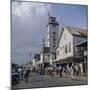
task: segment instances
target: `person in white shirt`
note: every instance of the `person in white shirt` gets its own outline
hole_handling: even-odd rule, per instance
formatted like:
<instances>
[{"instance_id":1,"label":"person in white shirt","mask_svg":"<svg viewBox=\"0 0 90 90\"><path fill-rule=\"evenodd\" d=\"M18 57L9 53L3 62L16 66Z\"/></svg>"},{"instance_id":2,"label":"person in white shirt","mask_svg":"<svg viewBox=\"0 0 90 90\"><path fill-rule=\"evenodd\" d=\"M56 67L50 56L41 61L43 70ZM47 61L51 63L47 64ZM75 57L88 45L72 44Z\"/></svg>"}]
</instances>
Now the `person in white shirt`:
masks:
<instances>
[{"instance_id":1,"label":"person in white shirt","mask_svg":"<svg viewBox=\"0 0 90 90\"><path fill-rule=\"evenodd\" d=\"M74 66L71 66L70 68L71 78L74 78Z\"/></svg>"}]
</instances>

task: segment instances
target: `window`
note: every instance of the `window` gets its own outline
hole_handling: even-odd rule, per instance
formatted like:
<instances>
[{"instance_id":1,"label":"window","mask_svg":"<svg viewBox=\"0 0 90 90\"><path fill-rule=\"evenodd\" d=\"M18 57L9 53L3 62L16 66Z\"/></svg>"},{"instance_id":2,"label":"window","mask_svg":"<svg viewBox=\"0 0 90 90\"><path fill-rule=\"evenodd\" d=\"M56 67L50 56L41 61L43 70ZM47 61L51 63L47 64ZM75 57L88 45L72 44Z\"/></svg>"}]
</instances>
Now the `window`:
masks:
<instances>
[{"instance_id":1,"label":"window","mask_svg":"<svg viewBox=\"0 0 90 90\"><path fill-rule=\"evenodd\" d=\"M57 55L59 55L59 50L56 51Z\"/></svg>"},{"instance_id":2,"label":"window","mask_svg":"<svg viewBox=\"0 0 90 90\"><path fill-rule=\"evenodd\" d=\"M69 41L69 52L71 52L71 43Z\"/></svg>"},{"instance_id":3,"label":"window","mask_svg":"<svg viewBox=\"0 0 90 90\"><path fill-rule=\"evenodd\" d=\"M63 49L64 51L64 47L63 45Z\"/></svg>"},{"instance_id":4,"label":"window","mask_svg":"<svg viewBox=\"0 0 90 90\"><path fill-rule=\"evenodd\" d=\"M60 47L61 52L62 51L62 47Z\"/></svg>"},{"instance_id":5,"label":"window","mask_svg":"<svg viewBox=\"0 0 90 90\"><path fill-rule=\"evenodd\" d=\"M63 55L65 52L64 53L65 50L65 46L63 46Z\"/></svg>"},{"instance_id":6,"label":"window","mask_svg":"<svg viewBox=\"0 0 90 90\"><path fill-rule=\"evenodd\" d=\"M56 58L56 54L54 52L52 55L52 60L55 60Z\"/></svg>"},{"instance_id":7,"label":"window","mask_svg":"<svg viewBox=\"0 0 90 90\"><path fill-rule=\"evenodd\" d=\"M66 35L64 33L64 41L66 39Z\"/></svg>"},{"instance_id":8,"label":"window","mask_svg":"<svg viewBox=\"0 0 90 90\"><path fill-rule=\"evenodd\" d=\"M54 42L51 44L56 45L56 41L52 41Z\"/></svg>"},{"instance_id":9,"label":"window","mask_svg":"<svg viewBox=\"0 0 90 90\"><path fill-rule=\"evenodd\" d=\"M51 32L55 35L56 35L56 32Z\"/></svg>"},{"instance_id":10,"label":"window","mask_svg":"<svg viewBox=\"0 0 90 90\"><path fill-rule=\"evenodd\" d=\"M53 35L53 39L57 38L55 37L57 36Z\"/></svg>"},{"instance_id":11,"label":"window","mask_svg":"<svg viewBox=\"0 0 90 90\"><path fill-rule=\"evenodd\" d=\"M75 51L78 52L79 48L78 50L78 47L75 47Z\"/></svg>"},{"instance_id":12,"label":"window","mask_svg":"<svg viewBox=\"0 0 90 90\"><path fill-rule=\"evenodd\" d=\"M67 53L67 43L65 46L65 53Z\"/></svg>"},{"instance_id":13,"label":"window","mask_svg":"<svg viewBox=\"0 0 90 90\"><path fill-rule=\"evenodd\" d=\"M49 55L46 55L44 56L45 60L49 60Z\"/></svg>"},{"instance_id":14,"label":"window","mask_svg":"<svg viewBox=\"0 0 90 90\"><path fill-rule=\"evenodd\" d=\"M56 48L55 47L57 46L53 43L52 47Z\"/></svg>"},{"instance_id":15,"label":"window","mask_svg":"<svg viewBox=\"0 0 90 90\"><path fill-rule=\"evenodd\" d=\"M53 37L53 41L56 41L55 37L54 39Z\"/></svg>"}]
</instances>

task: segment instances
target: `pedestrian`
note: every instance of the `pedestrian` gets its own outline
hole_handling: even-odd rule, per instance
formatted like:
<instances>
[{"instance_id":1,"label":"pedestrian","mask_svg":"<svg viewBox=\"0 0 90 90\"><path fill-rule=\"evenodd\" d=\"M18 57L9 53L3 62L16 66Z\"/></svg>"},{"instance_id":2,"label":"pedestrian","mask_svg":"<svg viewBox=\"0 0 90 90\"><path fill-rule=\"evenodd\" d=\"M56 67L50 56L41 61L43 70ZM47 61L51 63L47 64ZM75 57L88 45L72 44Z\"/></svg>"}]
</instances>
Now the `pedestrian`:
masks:
<instances>
[{"instance_id":1,"label":"pedestrian","mask_svg":"<svg viewBox=\"0 0 90 90\"><path fill-rule=\"evenodd\" d=\"M78 67L76 63L75 68L75 76L78 76Z\"/></svg>"},{"instance_id":2,"label":"pedestrian","mask_svg":"<svg viewBox=\"0 0 90 90\"><path fill-rule=\"evenodd\" d=\"M79 76L80 74L80 70L81 72L80 67L78 63L75 67L76 71L76 76Z\"/></svg>"},{"instance_id":3,"label":"pedestrian","mask_svg":"<svg viewBox=\"0 0 90 90\"><path fill-rule=\"evenodd\" d=\"M58 75L59 71L59 67L56 67L56 75Z\"/></svg>"},{"instance_id":4,"label":"pedestrian","mask_svg":"<svg viewBox=\"0 0 90 90\"><path fill-rule=\"evenodd\" d=\"M48 73L48 68L46 66L45 71L46 76Z\"/></svg>"},{"instance_id":5,"label":"pedestrian","mask_svg":"<svg viewBox=\"0 0 90 90\"><path fill-rule=\"evenodd\" d=\"M81 74L81 68L79 64L78 71L80 77Z\"/></svg>"},{"instance_id":6,"label":"pedestrian","mask_svg":"<svg viewBox=\"0 0 90 90\"><path fill-rule=\"evenodd\" d=\"M54 74L53 71L53 67L51 65L50 70L50 74L52 78Z\"/></svg>"},{"instance_id":7,"label":"pedestrian","mask_svg":"<svg viewBox=\"0 0 90 90\"><path fill-rule=\"evenodd\" d=\"M24 77L25 82L27 83L29 78L29 71L28 68L25 72Z\"/></svg>"},{"instance_id":8,"label":"pedestrian","mask_svg":"<svg viewBox=\"0 0 90 90\"><path fill-rule=\"evenodd\" d=\"M50 75L50 65L47 69L48 71L48 75Z\"/></svg>"},{"instance_id":9,"label":"pedestrian","mask_svg":"<svg viewBox=\"0 0 90 90\"><path fill-rule=\"evenodd\" d=\"M63 70L61 66L59 66L59 74L61 78L62 76L62 72Z\"/></svg>"},{"instance_id":10,"label":"pedestrian","mask_svg":"<svg viewBox=\"0 0 90 90\"><path fill-rule=\"evenodd\" d=\"M68 64L67 66L67 75L71 74L70 73L70 69Z\"/></svg>"},{"instance_id":11,"label":"pedestrian","mask_svg":"<svg viewBox=\"0 0 90 90\"><path fill-rule=\"evenodd\" d=\"M22 67L21 74L21 79L23 82L23 73L24 71Z\"/></svg>"},{"instance_id":12,"label":"pedestrian","mask_svg":"<svg viewBox=\"0 0 90 90\"><path fill-rule=\"evenodd\" d=\"M22 68L19 68L18 71L20 76L20 80L22 80Z\"/></svg>"},{"instance_id":13,"label":"pedestrian","mask_svg":"<svg viewBox=\"0 0 90 90\"><path fill-rule=\"evenodd\" d=\"M74 66L71 66L70 68L71 78L74 78Z\"/></svg>"}]
</instances>

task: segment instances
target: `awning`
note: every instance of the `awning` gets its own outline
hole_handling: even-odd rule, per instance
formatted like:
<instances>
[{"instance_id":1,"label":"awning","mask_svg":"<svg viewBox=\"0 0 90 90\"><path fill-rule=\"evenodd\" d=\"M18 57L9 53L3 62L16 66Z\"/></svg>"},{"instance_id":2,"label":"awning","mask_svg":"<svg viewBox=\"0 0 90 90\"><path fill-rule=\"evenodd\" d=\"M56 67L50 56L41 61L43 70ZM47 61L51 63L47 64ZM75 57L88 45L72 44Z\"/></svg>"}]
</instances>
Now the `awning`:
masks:
<instances>
[{"instance_id":1,"label":"awning","mask_svg":"<svg viewBox=\"0 0 90 90\"><path fill-rule=\"evenodd\" d=\"M52 62L54 63L61 64L70 63L74 62L74 58L72 57L68 57L68 58L59 60L57 61Z\"/></svg>"},{"instance_id":2,"label":"awning","mask_svg":"<svg viewBox=\"0 0 90 90\"><path fill-rule=\"evenodd\" d=\"M79 43L73 46L76 47L87 47L87 40L84 41Z\"/></svg>"}]
</instances>

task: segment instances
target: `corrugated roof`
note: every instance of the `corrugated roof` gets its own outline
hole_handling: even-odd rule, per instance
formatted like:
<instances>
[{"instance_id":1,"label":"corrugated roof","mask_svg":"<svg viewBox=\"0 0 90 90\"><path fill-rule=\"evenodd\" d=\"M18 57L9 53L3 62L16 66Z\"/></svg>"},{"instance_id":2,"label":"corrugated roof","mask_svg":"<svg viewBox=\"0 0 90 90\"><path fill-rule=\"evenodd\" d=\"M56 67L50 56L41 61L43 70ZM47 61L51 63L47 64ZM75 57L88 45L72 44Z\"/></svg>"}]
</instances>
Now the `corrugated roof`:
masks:
<instances>
[{"instance_id":1,"label":"corrugated roof","mask_svg":"<svg viewBox=\"0 0 90 90\"><path fill-rule=\"evenodd\" d=\"M61 38L63 33L64 29L67 28L68 31L73 35L84 37L87 37L87 29L80 28L76 27L66 26L68 27L62 28L62 29L60 33L58 44L59 44ZM58 46L57 45L57 47L58 47Z\"/></svg>"},{"instance_id":2,"label":"corrugated roof","mask_svg":"<svg viewBox=\"0 0 90 90\"><path fill-rule=\"evenodd\" d=\"M85 40L73 46L76 47L83 46L87 46L87 42L89 41Z\"/></svg>"},{"instance_id":3,"label":"corrugated roof","mask_svg":"<svg viewBox=\"0 0 90 90\"><path fill-rule=\"evenodd\" d=\"M71 34L74 35L85 37L87 37L87 30L85 29L80 28L76 27L66 27Z\"/></svg>"}]
</instances>

